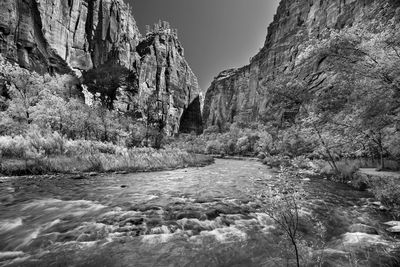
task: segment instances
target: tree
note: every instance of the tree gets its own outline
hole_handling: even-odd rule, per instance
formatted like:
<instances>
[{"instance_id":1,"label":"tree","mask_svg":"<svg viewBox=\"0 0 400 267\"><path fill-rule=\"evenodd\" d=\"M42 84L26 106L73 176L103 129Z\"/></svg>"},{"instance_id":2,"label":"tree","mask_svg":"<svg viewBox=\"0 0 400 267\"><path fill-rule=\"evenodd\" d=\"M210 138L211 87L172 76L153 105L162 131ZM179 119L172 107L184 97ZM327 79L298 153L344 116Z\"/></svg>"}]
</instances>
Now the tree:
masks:
<instances>
[{"instance_id":1,"label":"tree","mask_svg":"<svg viewBox=\"0 0 400 267\"><path fill-rule=\"evenodd\" d=\"M395 24L386 24L383 28L378 21L373 20L369 25L356 25L352 28L345 29L340 32L330 32L329 37L324 40L311 40L300 56L301 66L312 72L309 86L318 81L319 90L315 92L310 105L315 109L313 111L319 119L318 125L325 125L319 129L322 137L326 129L341 139L343 145L350 143L347 137L351 136L360 145L365 147L367 142L374 144L377 148L381 163L381 168L384 168L384 155L387 150L385 140L391 139L386 136L387 129L398 123L400 98L400 61L399 26ZM381 30L374 32L373 28Z\"/></svg>"},{"instance_id":2,"label":"tree","mask_svg":"<svg viewBox=\"0 0 400 267\"><path fill-rule=\"evenodd\" d=\"M299 230L300 222L299 205L304 197L305 193L295 173L286 168L281 167L279 175L281 181L284 181L279 186L262 193L260 199L263 203L265 207L265 211L289 240L293 248L296 264L299 267L301 261L299 247L300 232Z\"/></svg>"},{"instance_id":3,"label":"tree","mask_svg":"<svg viewBox=\"0 0 400 267\"><path fill-rule=\"evenodd\" d=\"M133 95L138 92L138 86L137 82L136 73L122 66L115 64L107 63L102 65L97 68L85 72L83 76L85 85L87 85L90 92L94 94L99 93L100 95L100 99L103 105L110 110L113 109L113 103L116 98L117 93L118 89L122 87Z\"/></svg>"},{"instance_id":4,"label":"tree","mask_svg":"<svg viewBox=\"0 0 400 267\"><path fill-rule=\"evenodd\" d=\"M144 113L146 130L146 134L145 145L151 145L157 149L161 148L163 139L165 134L164 129L166 125L166 112L163 101L159 99L157 94L153 93L147 96L144 105Z\"/></svg>"},{"instance_id":5,"label":"tree","mask_svg":"<svg viewBox=\"0 0 400 267\"><path fill-rule=\"evenodd\" d=\"M44 83L44 77L36 73L32 73L27 70L9 62L0 56L0 79L5 92L3 93L2 104L4 111L2 111L0 116L1 124L7 127L5 131L17 133L23 133L25 130L27 125L31 123L32 121L31 115L33 106L36 105L39 100L39 95Z\"/></svg>"}]
</instances>

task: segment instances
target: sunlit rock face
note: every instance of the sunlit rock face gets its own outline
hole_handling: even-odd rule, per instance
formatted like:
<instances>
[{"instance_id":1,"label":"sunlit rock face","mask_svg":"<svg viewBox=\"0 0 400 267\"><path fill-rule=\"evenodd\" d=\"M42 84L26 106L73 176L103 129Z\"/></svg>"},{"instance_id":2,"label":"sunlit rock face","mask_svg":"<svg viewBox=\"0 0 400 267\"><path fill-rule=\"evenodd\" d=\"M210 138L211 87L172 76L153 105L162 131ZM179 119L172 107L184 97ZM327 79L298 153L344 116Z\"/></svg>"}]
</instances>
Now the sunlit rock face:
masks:
<instances>
[{"instance_id":1,"label":"sunlit rock face","mask_svg":"<svg viewBox=\"0 0 400 267\"><path fill-rule=\"evenodd\" d=\"M274 80L282 74L292 72L296 65L296 60L302 49L302 44L311 38L323 38L327 29L334 29L339 31L345 27L349 27L366 19L366 10L373 5L389 4L391 9L398 7L399 2L390 0L386 1L370 0L331 0L327 1L317 0L300 1L296 0L282 0L273 21L268 28L268 32L264 46L250 61L249 65L239 69L225 71L216 77L209 88L205 96L203 120L206 127L213 125L222 125L232 121L237 117L246 121L254 121L258 119L258 115L268 110L268 100L263 95L265 88L263 84ZM306 72L300 75L306 76ZM383 9L377 7L378 11Z\"/></svg>"},{"instance_id":2,"label":"sunlit rock face","mask_svg":"<svg viewBox=\"0 0 400 267\"><path fill-rule=\"evenodd\" d=\"M87 70L112 59L121 64L128 67L132 65L135 60L135 49L139 41L140 34L129 9L122 0L100 0L94 1L78 0L5 0L0 3L0 28L1 52L17 61L22 66L42 72L66 72L70 69L79 70Z\"/></svg>"},{"instance_id":3,"label":"sunlit rock face","mask_svg":"<svg viewBox=\"0 0 400 267\"><path fill-rule=\"evenodd\" d=\"M142 40L137 48L138 53L140 57L139 88L141 105L145 107L149 96L155 95L158 100L161 112L167 123L166 129L167 133L172 134L179 132L182 115L190 106L197 111L197 122L196 126L191 126L195 132L201 131L202 124L201 120L200 101L194 101L199 97L200 91L197 78L184 58L184 50L177 38L175 31L166 26L150 33Z\"/></svg>"},{"instance_id":4,"label":"sunlit rock face","mask_svg":"<svg viewBox=\"0 0 400 267\"><path fill-rule=\"evenodd\" d=\"M184 112L198 96L200 92L196 76L190 68L184 57L183 49L177 38L177 33L166 24L157 26L157 30L148 33L142 38L132 14L132 10L121 0L1 0L0 5L0 53L24 67L42 73L76 73L78 77L82 72L110 62L124 66L137 74L139 87L139 99L143 114L145 112L149 95L156 95L157 102L166 124L165 131L170 134L177 133L180 127L181 118ZM131 105L130 101L138 97L131 92L120 91L114 105L123 111ZM201 129L201 119L197 128Z\"/></svg>"}]
</instances>

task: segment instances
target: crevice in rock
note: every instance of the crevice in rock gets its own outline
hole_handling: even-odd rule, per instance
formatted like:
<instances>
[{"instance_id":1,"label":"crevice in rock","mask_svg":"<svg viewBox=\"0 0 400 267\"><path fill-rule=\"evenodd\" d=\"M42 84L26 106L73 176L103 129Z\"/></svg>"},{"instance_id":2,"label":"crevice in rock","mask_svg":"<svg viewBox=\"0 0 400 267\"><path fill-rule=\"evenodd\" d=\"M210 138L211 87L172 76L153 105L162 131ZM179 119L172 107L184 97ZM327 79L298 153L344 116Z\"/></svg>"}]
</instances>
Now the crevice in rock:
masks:
<instances>
[{"instance_id":1,"label":"crevice in rock","mask_svg":"<svg viewBox=\"0 0 400 267\"><path fill-rule=\"evenodd\" d=\"M190 133L194 132L197 134L201 134L203 131L203 123L202 121L200 99L198 96L184 111L180 121L179 133Z\"/></svg>"}]
</instances>

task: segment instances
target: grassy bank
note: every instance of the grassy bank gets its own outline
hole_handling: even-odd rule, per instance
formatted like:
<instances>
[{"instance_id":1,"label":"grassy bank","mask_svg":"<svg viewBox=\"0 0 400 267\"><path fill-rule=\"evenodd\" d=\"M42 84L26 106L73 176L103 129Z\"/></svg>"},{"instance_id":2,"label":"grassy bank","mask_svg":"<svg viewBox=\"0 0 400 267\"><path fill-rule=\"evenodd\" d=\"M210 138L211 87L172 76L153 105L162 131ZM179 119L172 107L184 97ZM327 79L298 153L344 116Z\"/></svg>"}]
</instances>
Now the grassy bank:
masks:
<instances>
[{"instance_id":1,"label":"grassy bank","mask_svg":"<svg viewBox=\"0 0 400 267\"><path fill-rule=\"evenodd\" d=\"M109 143L83 140L67 140L55 133L46 136L38 135L18 136L14 137L4 136L0 137L0 175L12 176L13 175L34 175L56 173L102 172L113 172L118 171L131 172L154 171L196 166L204 166L213 162L213 158L208 156L189 153L180 149L170 148L158 150L151 148L128 148Z\"/></svg>"}]
</instances>

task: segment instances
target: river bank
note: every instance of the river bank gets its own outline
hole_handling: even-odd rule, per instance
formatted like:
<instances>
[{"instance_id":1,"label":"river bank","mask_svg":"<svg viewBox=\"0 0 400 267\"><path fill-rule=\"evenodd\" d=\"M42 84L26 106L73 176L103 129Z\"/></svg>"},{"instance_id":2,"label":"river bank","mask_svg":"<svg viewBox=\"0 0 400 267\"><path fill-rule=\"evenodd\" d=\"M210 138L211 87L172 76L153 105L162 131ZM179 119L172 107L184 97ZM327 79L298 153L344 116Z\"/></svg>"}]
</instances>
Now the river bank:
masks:
<instances>
[{"instance_id":1,"label":"river bank","mask_svg":"<svg viewBox=\"0 0 400 267\"><path fill-rule=\"evenodd\" d=\"M184 168L205 166L214 162L213 158L209 156L189 153L175 149L164 149L158 150L147 148L134 149L118 151L111 153L94 152L90 153L74 154L52 155L43 157L27 158L3 158L0 162L0 176L40 175L49 174L70 174L105 173L122 172L126 173L158 171Z\"/></svg>"}]
</instances>

